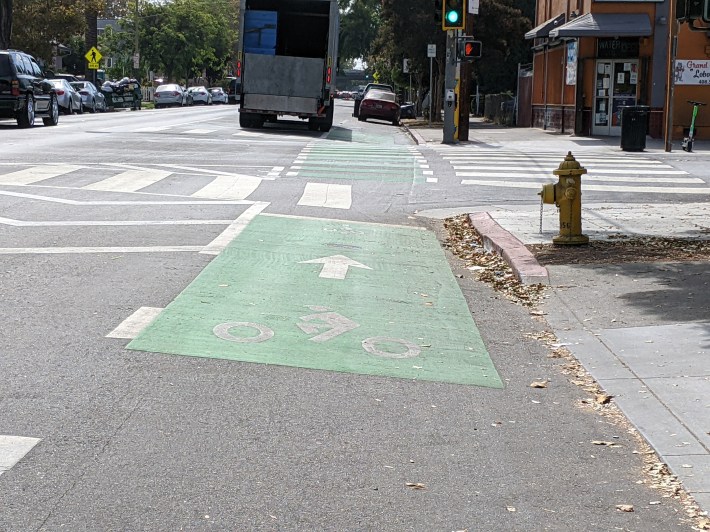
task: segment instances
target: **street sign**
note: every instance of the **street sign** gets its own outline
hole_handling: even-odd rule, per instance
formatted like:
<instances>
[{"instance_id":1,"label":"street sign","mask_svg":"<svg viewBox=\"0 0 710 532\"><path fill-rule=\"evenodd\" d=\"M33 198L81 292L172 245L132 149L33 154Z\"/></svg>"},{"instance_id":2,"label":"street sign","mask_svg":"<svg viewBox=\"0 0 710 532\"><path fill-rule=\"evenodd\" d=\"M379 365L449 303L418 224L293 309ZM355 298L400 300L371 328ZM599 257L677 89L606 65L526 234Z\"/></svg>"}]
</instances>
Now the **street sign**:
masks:
<instances>
[{"instance_id":1,"label":"street sign","mask_svg":"<svg viewBox=\"0 0 710 532\"><path fill-rule=\"evenodd\" d=\"M138 69L140 66L140 55L137 51L136 53L134 53L132 57L133 63L133 68Z\"/></svg>"},{"instance_id":2,"label":"street sign","mask_svg":"<svg viewBox=\"0 0 710 532\"><path fill-rule=\"evenodd\" d=\"M96 67L88 67L91 68L98 68L98 64L103 56L102 55L97 48L92 46L85 55L85 57L91 66L91 64L96 64Z\"/></svg>"},{"instance_id":3,"label":"street sign","mask_svg":"<svg viewBox=\"0 0 710 532\"><path fill-rule=\"evenodd\" d=\"M431 58L435 58L436 56L436 44L428 44L427 47L427 57Z\"/></svg>"},{"instance_id":4,"label":"street sign","mask_svg":"<svg viewBox=\"0 0 710 532\"><path fill-rule=\"evenodd\" d=\"M99 68L99 63L97 62L91 62L91 60L88 64L88 68L94 70L98 70Z\"/></svg>"},{"instance_id":5,"label":"street sign","mask_svg":"<svg viewBox=\"0 0 710 532\"><path fill-rule=\"evenodd\" d=\"M408 73L410 72L410 59L405 58L404 60L403 58L403 73L407 74Z\"/></svg>"}]
</instances>

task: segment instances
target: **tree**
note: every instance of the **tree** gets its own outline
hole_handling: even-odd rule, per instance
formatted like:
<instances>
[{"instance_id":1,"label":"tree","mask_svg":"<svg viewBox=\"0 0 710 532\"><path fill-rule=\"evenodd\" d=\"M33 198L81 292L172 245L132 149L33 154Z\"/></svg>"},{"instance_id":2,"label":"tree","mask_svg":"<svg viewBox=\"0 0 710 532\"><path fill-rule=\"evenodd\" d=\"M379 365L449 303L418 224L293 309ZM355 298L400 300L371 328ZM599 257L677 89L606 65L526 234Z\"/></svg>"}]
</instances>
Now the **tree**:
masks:
<instances>
[{"instance_id":1,"label":"tree","mask_svg":"<svg viewBox=\"0 0 710 532\"><path fill-rule=\"evenodd\" d=\"M11 38L13 19L13 4L12 0L0 0L0 49L6 49L11 47Z\"/></svg>"},{"instance_id":2,"label":"tree","mask_svg":"<svg viewBox=\"0 0 710 532\"><path fill-rule=\"evenodd\" d=\"M339 55L341 59L352 60L366 57L370 55L372 44L377 34L380 16L380 0L352 0L346 7L341 6L343 13L341 17L339 48Z\"/></svg>"}]
</instances>

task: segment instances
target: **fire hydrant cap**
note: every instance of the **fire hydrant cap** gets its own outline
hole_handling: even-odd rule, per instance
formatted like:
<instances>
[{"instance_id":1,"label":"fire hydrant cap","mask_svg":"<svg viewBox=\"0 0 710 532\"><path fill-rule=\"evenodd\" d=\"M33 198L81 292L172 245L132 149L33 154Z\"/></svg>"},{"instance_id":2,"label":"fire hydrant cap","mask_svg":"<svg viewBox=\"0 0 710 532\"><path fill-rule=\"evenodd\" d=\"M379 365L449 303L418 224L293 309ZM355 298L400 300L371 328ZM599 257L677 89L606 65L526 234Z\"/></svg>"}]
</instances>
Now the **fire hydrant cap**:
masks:
<instances>
[{"instance_id":1,"label":"fire hydrant cap","mask_svg":"<svg viewBox=\"0 0 710 532\"><path fill-rule=\"evenodd\" d=\"M570 150L562 163L561 162L557 170L553 170L553 174L558 176L563 175L577 175L586 174L587 170L580 165L578 161L577 162Z\"/></svg>"}]
</instances>

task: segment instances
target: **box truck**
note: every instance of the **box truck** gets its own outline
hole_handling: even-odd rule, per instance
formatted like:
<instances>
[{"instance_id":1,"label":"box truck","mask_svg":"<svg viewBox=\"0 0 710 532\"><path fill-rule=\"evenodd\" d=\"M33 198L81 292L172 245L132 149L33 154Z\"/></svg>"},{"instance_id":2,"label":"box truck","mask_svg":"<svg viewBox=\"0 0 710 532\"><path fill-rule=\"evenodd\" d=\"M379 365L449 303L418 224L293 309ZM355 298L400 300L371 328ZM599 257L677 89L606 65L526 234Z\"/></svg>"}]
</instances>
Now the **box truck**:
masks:
<instances>
[{"instance_id":1,"label":"box truck","mask_svg":"<svg viewBox=\"0 0 710 532\"><path fill-rule=\"evenodd\" d=\"M339 25L338 4L336 0L240 0L239 37L237 47L235 74L240 93L239 116L240 126L244 128L261 128L265 121L276 121L279 116L292 116L308 120L309 130L329 131L332 126L333 118Z\"/></svg>"}]
</instances>

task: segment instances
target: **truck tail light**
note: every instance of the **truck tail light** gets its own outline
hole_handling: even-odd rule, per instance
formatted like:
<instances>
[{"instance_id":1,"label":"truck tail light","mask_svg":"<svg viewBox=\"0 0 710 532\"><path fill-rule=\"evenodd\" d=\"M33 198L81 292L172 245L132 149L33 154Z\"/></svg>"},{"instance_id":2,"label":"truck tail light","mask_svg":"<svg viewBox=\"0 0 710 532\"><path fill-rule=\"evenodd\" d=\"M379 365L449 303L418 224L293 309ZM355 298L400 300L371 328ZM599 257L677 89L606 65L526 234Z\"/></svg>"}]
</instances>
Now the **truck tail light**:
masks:
<instances>
[{"instance_id":1,"label":"truck tail light","mask_svg":"<svg viewBox=\"0 0 710 532\"><path fill-rule=\"evenodd\" d=\"M326 73L326 83L330 84L331 83L332 75L332 67L328 67Z\"/></svg>"},{"instance_id":2,"label":"truck tail light","mask_svg":"<svg viewBox=\"0 0 710 532\"><path fill-rule=\"evenodd\" d=\"M241 77L242 73L242 65L241 61L237 61L236 66L236 77L239 78Z\"/></svg>"},{"instance_id":3,"label":"truck tail light","mask_svg":"<svg viewBox=\"0 0 710 532\"><path fill-rule=\"evenodd\" d=\"M19 86L19 81L17 80L12 80L11 85L11 92L12 96L18 96L20 95Z\"/></svg>"}]
</instances>

